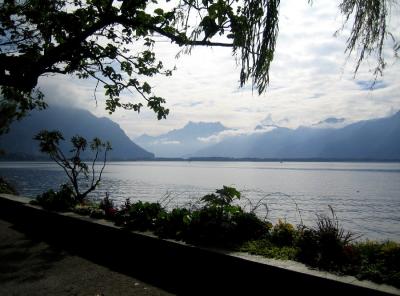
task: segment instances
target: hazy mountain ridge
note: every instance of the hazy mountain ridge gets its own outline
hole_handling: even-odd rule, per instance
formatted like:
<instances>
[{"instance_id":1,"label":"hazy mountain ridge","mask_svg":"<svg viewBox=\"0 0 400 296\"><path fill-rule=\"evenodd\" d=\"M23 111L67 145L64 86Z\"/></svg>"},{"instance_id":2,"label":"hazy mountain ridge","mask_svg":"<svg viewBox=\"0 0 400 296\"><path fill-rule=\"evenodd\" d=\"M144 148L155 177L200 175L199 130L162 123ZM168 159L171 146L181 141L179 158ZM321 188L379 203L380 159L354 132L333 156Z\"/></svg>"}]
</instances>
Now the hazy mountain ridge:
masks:
<instances>
[{"instance_id":1,"label":"hazy mountain ridge","mask_svg":"<svg viewBox=\"0 0 400 296\"><path fill-rule=\"evenodd\" d=\"M32 139L38 132L44 129L51 130L60 130L67 142L61 146L67 151L70 147L69 139L76 134L83 136L88 140L98 137L104 141L111 141L112 149L109 153L109 159L118 160L151 159L155 156L132 142L118 124L107 118L98 118L86 110L52 106L45 110L41 111L35 111L21 121L14 122L8 134L0 136L0 148L11 154L15 158L41 157L43 156L39 151L38 142ZM88 152L82 157L89 157Z\"/></svg>"},{"instance_id":2,"label":"hazy mountain ridge","mask_svg":"<svg viewBox=\"0 0 400 296\"><path fill-rule=\"evenodd\" d=\"M183 128L171 130L170 132L157 136L150 136L145 134L134 139L134 141L146 149L154 153L158 157L190 157L195 151L208 146L211 144L200 140L202 138L206 138L219 133L228 129L219 122L195 122L189 121Z\"/></svg>"},{"instance_id":3,"label":"hazy mountain ridge","mask_svg":"<svg viewBox=\"0 0 400 296\"><path fill-rule=\"evenodd\" d=\"M390 117L357 122L340 128L323 127L319 123L343 123L345 119L330 118L310 127L300 127L296 129L292 129L264 123L261 127L247 133L227 128L219 122L188 122L182 129L175 129L159 136L143 135L135 139L136 143L148 150L155 153L157 157L193 157L293 159L370 159L381 160L400 159L400 111ZM32 140L33 136L42 129L52 130L56 129L61 130L67 140L76 134L82 135L88 139L95 137L110 141L113 147L110 156L115 160L152 159L155 155L148 152L131 141L120 127L114 122L107 118L97 118L87 110L53 107L48 110L34 112L27 118L13 124L10 133L0 137L0 148L8 152L11 159L23 159L28 160L40 157L37 141ZM62 147L66 150L70 147L68 142ZM221 141L215 143L216 139Z\"/></svg>"},{"instance_id":4,"label":"hazy mountain ridge","mask_svg":"<svg viewBox=\"0 0 400 296\"><path fill-rule=\"evenodd\" d=\"M357 122L346 126L342 128L327 128L301 127L294 130L286 128L276 128L270 132L228 138L214 145L201 149L193 155L197 157L225 157L246 158L250 157L257 158L301 158L362 159L400 159L400 112L390 117Z\"/></svg>"}]
</instances>

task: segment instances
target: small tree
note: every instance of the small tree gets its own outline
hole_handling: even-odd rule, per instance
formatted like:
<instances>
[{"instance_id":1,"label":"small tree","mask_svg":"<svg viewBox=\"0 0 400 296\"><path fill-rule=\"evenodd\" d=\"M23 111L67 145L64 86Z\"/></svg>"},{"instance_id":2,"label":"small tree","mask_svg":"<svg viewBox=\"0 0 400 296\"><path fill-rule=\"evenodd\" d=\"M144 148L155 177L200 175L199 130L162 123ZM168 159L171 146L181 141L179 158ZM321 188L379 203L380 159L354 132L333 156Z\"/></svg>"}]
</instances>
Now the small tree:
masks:
<instances>
[{"instance_id":1,"label":"small tree","mask_svg":"<svg viewBox=\"0 0 400 296\"><path fill-rule=\"evenodd\" d=\"M86 139L77 135L71 138L71 142L73 147L70 151L72 154L71 158L66 156L60 147L60 141L65 139L59 131L50 131L44 130L37 134L33 139L40 141L40 151L49 155L51 159L57 163L64 171L67 175L69 180L72 184L74 197L78 203L82 202L90 192L96 189L100 182L107 160L107 153L111 150L111 146L109 142L103 142L98 138L94 138L89 144L90 150L95 154L90 166L81 160L81 153L87 149L88 144ZM96 174L95 166L96 162L99 158L100 153L104 151L103 164L98 174ZM80 187L80 183L83 179L89 183L88 187L85 191L81 191Z\"/></svg>"}]
</instances>

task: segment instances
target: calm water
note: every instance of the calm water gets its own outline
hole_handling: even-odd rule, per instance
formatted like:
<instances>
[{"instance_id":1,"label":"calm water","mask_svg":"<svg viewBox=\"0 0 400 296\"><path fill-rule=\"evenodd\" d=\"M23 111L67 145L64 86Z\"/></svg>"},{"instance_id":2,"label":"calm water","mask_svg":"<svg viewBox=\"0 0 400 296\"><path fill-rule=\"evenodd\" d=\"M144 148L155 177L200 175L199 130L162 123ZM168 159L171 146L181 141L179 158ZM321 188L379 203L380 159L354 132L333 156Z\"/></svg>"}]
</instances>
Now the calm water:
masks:
<instances>
[{"instance_id":1,"label":"calm water","mask_svg":"<svg viewBox=\"0 0 400 296\"><path fill-rule=\"evenodd\" d=\"M329 206L333 207L340 221L345 228L371 239L392 239L400 241L400 163L334 163L288 162L284 163L274 162L112 162L107 165L101 186L93 197L100 198L108 191L111 197L119 203L127 199L157 201L163 199L167 206L183 205L196 202L201 196L225 185L234 186L240 190L245 197L241 202L248 207L255 206L259 200L263 198L262 205L258 209L258 214L262 216L268 215L268 219L274 223L279 217L295 224L302 220L306 225L314 225L316 213L329 213ZM57 189L58 185L66 181L63 171L52 163L24 162L2 162L0 166L0 174L6 177L16 185L21 194L32 197L50 188Z\"/></svg>"}]
</instances>

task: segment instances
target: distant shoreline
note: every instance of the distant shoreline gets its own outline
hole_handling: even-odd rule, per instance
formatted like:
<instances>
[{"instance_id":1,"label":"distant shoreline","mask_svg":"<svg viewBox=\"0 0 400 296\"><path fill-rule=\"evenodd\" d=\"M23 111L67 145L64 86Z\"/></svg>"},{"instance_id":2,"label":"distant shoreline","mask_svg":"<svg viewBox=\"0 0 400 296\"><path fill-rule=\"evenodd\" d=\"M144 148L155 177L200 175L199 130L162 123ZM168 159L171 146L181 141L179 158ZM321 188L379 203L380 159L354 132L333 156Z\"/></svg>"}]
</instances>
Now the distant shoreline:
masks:
<instances>
[{"instance_id":1,"label":"distant shoreline","mask_svg":"<svg viewBox=\"0 0 400 296\"><path fill-rule=\"evenodd\" d=\"M369 162L396 163L400 163L400 159L382 159L370 158L366 159L360 158L342 158L338 159L334 158L266 158L239 158L217 157L203 157L181 158L154 157L156 158L138 159L120 159L116 158L107 160L110 162L132 162L136 161L155 162L166 162L170 161L179 162L276 162L280 163L285 162L351 162L362 163ZM2 156L0 158L0 162L35 162L52 161L51 159L44 157L27 156L23 157L8 157ZM92 160L90 159L86 159L87 161Z\"/></svg>"}]
</instances>

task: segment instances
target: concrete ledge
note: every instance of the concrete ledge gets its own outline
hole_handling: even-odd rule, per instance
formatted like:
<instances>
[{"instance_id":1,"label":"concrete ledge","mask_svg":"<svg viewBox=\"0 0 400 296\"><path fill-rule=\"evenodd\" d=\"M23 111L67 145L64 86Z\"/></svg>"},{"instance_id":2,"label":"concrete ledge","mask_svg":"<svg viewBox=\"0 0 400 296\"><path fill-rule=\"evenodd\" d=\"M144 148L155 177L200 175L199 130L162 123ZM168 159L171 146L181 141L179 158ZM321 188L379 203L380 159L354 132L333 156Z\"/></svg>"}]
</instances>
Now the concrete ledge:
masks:
<instances>
[{"instance_id":1,"label":"concrete ledge","mask_svg":"<svg viewBox=\"0 0 400 296\"><path fill-rule=\"evenodd\" d=\"M400 295L400 290L386 285L378 285L368 281L359 281L351 276L341 277L329 273L312 270L298 262L274 260L248 254L201 248L170 240L160 239L150 233L133 232L122 229L105 220L97 220L71 213L54 213L29 204L30 199L19 196L0 194L0 218L11 222L27 234L59 246L68 251L132 276L177 294L186 295L225 295L232 294L253 295L258 294L273 295L277 294L322 295L338 295L342 293L357 295Z\"/></svg>"}]
</instances>

